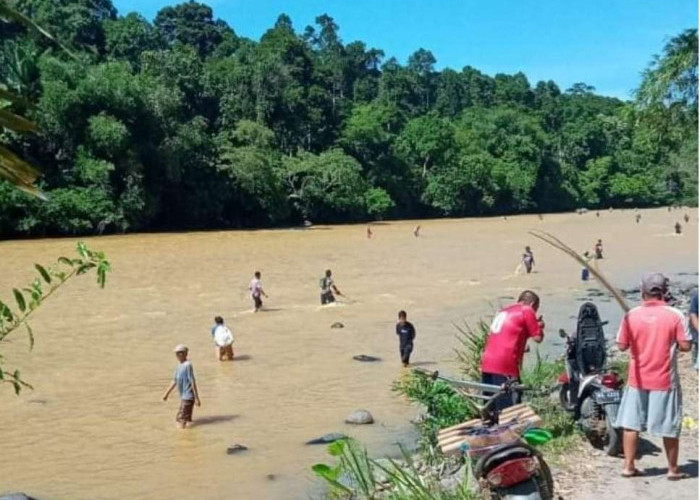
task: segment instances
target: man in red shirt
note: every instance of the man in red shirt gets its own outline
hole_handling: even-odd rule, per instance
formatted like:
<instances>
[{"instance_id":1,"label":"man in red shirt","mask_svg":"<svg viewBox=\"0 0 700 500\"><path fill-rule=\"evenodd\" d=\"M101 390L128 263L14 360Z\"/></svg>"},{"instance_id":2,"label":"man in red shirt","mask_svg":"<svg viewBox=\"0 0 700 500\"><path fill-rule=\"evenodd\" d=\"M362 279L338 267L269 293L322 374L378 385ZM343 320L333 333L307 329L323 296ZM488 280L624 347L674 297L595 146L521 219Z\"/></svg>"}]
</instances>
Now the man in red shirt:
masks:
<instances>
[{"instance_id":1,"label":"man in red shirt","mask_svg":"<svg viewBox=\"0 0 700 500\"><path fill-rule=\"evenodd\" d=\"M532 338L536 342L541 342L543 338L544 322L536 316L540 301L538 296L534 292L527 290L521 293L517 302L502 309L495 317L491 325L481 361L482 383L501 386L510 379L519 379L520 373L520 368L528 339ZM502 409L520 402L520 394L513 394L513 398L509 400L505 395L493 404L496 409Z\"/></svg>"},{"instance_id":2,"label":"man in red shirt","mask_svg":"<svg viewBox=\"0 0 700 500\"><path fill-rule=\"evenodd\" d=\"M623 318L617 337L618 348L622 351L630 350L628 381L620 406L615 426L624 429L623 443L625 463L622 475L627 478L644 474L634 467L639 433L646 430L651 434L663 438L668 464L667 479L672 480L682 479L688 476L678 470L679 440L682 421L682 395L676 363L677 351L688 352L691 347L689 334L683 313L667 305L663 299L667 292L668 279L660 273L647 273L642 280L642 305L630 310Z\"/></svg>"}]
</instances>

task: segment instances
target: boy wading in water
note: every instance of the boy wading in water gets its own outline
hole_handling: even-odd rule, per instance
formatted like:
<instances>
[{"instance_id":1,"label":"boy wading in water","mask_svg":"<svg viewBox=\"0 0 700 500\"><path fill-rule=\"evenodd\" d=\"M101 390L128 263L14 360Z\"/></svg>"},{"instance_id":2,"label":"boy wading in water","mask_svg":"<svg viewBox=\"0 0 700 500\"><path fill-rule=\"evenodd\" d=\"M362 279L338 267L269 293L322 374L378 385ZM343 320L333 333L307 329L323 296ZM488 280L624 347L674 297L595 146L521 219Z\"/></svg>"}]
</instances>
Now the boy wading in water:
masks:
<instances>
[{"instance_id":1,"label":"boy wading in water","mask_svg":"<svg viewBox=\"0 0 700 500\"><path fill-rule=\"evenodd\" d=\"M226 358L231 361L234 357L234 354L232 346L234 339L231 330L226 326L222 317L216 315L215 320L215 324L211 329L212 337L216 346L216 352L217 360L222 361Z\"/></svg>"},{"instance_id":2,"label":"boy wading in water","mask_svg":"<svg viewBox=\"0 0 700 500\"><path fill-rule=\"evenodd\" d=\"M263 306L262 297L268 298L267 294L263 291L261 280L261 274L258 270L254 274L254 276L249 285L249 289L254 303L254 312L258 312Z\"/></svg>"},{"instance_id":3,"label":"boy wading in water","mask_svg":"<svg viewBox=\"0 0 700 500\"><path fill-rule=\"evenodd\" d=\"M398 321L396 325L396 333L399 337L400 343L400 354L402 363L404 367L409 367L410 358L413 348L413 344L416 334L414 326L411 323L407 321L407 314L404 310L398 312Z\"/></svg>"},{"instance_id":4,"label":"boy wading in water","mask_svg":"<svg viewBox=\"0 0 700 500\"><path fill-rule=\"evenodd\" d=\"M328 304L335 302L335 295L343 296L334 283L331 270L326 270L325 275L320 281L321 294L320 296L322 306Z\"/></svg>"},{"instance_id":5,"label":"boy wading in water","mask_svg":"<svg viewBox=\"0 0 700 500\"><path fill-rule=\"evenodd\" d=\"M530 274L534 266L534 255L531 250L529 246L525 246L525 251L522 258L522 262L525 268L527 273Z\"/></svg>"},{"instance_id":6,"label":"boy wading in water","mask_svg":"<svg viewBox=\"0 0 700 500\"><path fill-rule=\"evenodd\" d=\"M174 351L179 363L175 370L173 381L166 391L163 396L163 401L167 401L168 397L176 386L181 400L179 410L176 417L176 421L180 428L184 429L188 422L192 422L192 414L194 405L201 406L196 383L191 363L187 359L189 349L185 346L180 344L175 347Z\"/></svg>"}]
</instances>

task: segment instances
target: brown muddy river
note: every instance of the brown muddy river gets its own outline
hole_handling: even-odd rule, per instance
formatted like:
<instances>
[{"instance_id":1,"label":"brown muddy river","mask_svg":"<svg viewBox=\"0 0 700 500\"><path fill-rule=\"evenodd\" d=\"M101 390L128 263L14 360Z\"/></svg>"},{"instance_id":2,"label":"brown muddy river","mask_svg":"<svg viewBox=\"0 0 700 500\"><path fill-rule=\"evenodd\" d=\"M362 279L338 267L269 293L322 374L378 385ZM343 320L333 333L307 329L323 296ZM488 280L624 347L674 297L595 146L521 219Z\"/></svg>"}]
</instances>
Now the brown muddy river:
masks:
<instances>
[{"instance_id":1,"label":"brown muddy river","mask_svg":"<svg viewBox=\"0 0 700 500\"><path fill-rule=\"evenodd\" d=\"M633 210L595 213L480 219L422 221L421 237L412 236L413 222L375 224L373 239L366 239L364 226L320 227L298 230L129 235L86 239L90 247L106 251L115 268L102 292L91 277L74 281L43 306L32 323L38 343L31 354L21 332L3 347L3 353L36 388L16 398L9 387L1 389L3 417L0 429L0 492L22 490L42 500L172 499L298 499L312 497L318 489L309 466L326 458L324 447L303 446L304 441L335 430L362 439L374 453L396 453L395 441L412 442L410 420L418 410L390 391L391 382L401 375L394 321L398 309L406 309L417 330L415 362L453 372L454 321L475 320L526 287L539 291L549 334L544 349L557 356L562 349L554 333L560 327L570 328L585 290L597 284L581 282L578 264L526 234L529 228L547 229L582 251L603 238L606 258L600 268L620 287L634 286L643 270L657 269L685 282L697 281L697 210L681 236L673 235L673 223L682 219L683 211L647 210L636 225ZM49 263L60 254L71 254L77 239L0 242L1 293L6 300L10 289L32 278L33 262ZM183 432L173 427L178 397L164 403L160 398L177 364L171 349L179 342L188 344L202 399L192 428ZM224 316L236 336L234 362L216 362L209 330L216 314ZM318 282L325 268L332 268L338 286L349 298L344 304L320 308ZM254 271L261 270L268 311L253 315L246 288ZM537 272L529 276L512 274L527 243L534 249ZM370 409L377 423L359 428L344 425L344 417L357 408ZM600 304L611 335L621 314L613 302ZM383 357L381 363L358 363L351 356L362 353ZM241 455L227 456L225 448L236 442L251 448ZM340 321L346 328L330 329L332 323Z\"/></svg>"}]
</instances>

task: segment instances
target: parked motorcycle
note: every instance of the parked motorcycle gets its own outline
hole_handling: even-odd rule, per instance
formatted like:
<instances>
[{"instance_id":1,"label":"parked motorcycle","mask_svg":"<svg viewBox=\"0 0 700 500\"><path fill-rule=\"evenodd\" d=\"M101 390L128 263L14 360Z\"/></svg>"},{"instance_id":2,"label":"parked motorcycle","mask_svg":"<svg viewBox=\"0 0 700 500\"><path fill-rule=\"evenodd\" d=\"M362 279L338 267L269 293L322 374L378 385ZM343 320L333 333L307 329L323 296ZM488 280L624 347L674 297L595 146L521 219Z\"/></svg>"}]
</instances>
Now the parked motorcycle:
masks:
<instances>
[{"instance_id":1,"label":"parked motorcycle","mask_svg":"<svg viewBox=\"0 0 700 500\"><path fill-rule=\"evenodd\" d=\"M473 472L480 485L491 500L554 500L554 487L551 472L541 453L518 434L514 436L508 430L513 422L499 422L500 412L497 402L501 397L512 400L512 394L529 390L515 379L499 386L441 376L436 372L429 372L414 368L415 372L422 373L434 379L440 379L459 389L467 389L472 391L468 396L479 411L483 425L471 430L474 434L485 436L508 436L504 442L493 446L471 449L477 453L471 456L477 457ZM476 400L484 400L481 404Z\"/></svg>"},{"instance_id":2,"label":"parked motorcycle","mask_svg":"<svg viewBox=\"0 0 700 500\"><path fill-rule=\"evenodd\" d=\"M597 448L602 449L610 456L618 455L621 451L621 430L613 427L621 400L623 383L618 374L606 369L607 354L603 326L608 322L601 322L596 306L588 301L582 305L579 311L576 336L570 337L564 330L560 330L560 336L566 339L566 372L559 376L559 399L563 408L571 412L592 445Z\"/></svg>"}]
</instances>

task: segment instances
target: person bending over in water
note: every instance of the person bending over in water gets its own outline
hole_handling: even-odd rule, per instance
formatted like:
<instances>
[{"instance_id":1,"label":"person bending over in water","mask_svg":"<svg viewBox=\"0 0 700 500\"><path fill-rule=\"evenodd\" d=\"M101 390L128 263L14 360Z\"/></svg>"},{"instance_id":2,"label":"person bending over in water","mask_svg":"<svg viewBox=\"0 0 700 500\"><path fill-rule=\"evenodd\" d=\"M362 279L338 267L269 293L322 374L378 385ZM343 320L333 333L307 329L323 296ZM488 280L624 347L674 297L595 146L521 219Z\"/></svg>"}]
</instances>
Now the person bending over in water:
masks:
<instances>
[{"instance_id":1,"label":"person bending over in water","mask_svg":"<svg viewBox=\"0 0 700 500\"><path fill-rule=\"evenodd\" d=\"M418 225L414 227L413 232L414 237L419 237L420 229L421 231L421 227L422 226Z\"/></svg>"},{"instance_id":2,"label":"person bending over in water","mask_svg":"<svg viewBox=\"0 0 700 500\"><path fill-rule=\"evenodd\" d=\"M176 417L176 421L183 430L192 419L193 408L195 404L199 407L201 404L192 365L187 359L188 353L188 349L184 344L180 344L175 347L174 351L179 363L175 371L173 381L162 397L163 401L167 401L168 397L175 387L177 387L181 400L179 409Z\"/></svg>"},{"instance_id":3,"label":"person bending over in water","mask_svg":"<svg viewBox=\"0 0 700 500\"><path fill-rule=\"evenodd\" d=\"M225 325L222 317L216 316L214 325L211 329L211 334L216 346L216 354L217 360L221 361L225 358L232 361L234 357L232 346L234 340L233 335L229 328Z\"/></svg>"},{"instance_id":4,"label":"person bending over in water","mask_svg":"<svg viewBox=\"0 0 700 500\"><path fill-rule=\"evenodd\" d=\"M642 217L642 215L641 214L637 214L635 217L636 221L636 223L639 223Z\"/></svg>"},{"instance_id":5,"label":"person bending over in water","mask_svg":"<svg viewBox=\"0 0 700 500\"><path fill-rule=\"evenodd\" d=\"M535 263L534 259L534 255L531 250L529 246L525 246L525 252L522 258L522 262L525 267L527 273L530 274L533 268Z\"/></svg>"},{"instance_id":6,"label":"person bending over in water","mask_svg":"<svg viewBox=\"0 0 700 500\"><path fill-rule=\"evenodd\" d=\"M263 295L266 299L268 296L264 291L262 287L261 278L261 274L258 270L254 274L254 276L249 285L249 289L251 293L251 297L254 303L254 312L258 312L263 306L262 297Z\"/></svg>"},{"instance_id":7,"label":"person bending over in water","mask_svg":"<svg viewBox=\"0 0 700 500\"><path fill-rule=\"evenodd\" d=\"M530 290L525 290L520 295L517 303L505 307L497 314L491 324L481 361L482 383L500 386L511 379L520 379L520 369L528 340L532 339L539 344L543 339L544 323L541 317L536 316L540 303L539 296ZM520 393L514 393L510 396L501 396L494 404L497 409L503 409L520 402Z\"/></svg>"},{"instance_id":8,"label":"person bending over in water","mask_svg":"<svg viewBox=\"0 0 700 500\"><path fill-rule=\"evenodd\" d=\"M399 347L401 360L404 367L409 367L410 358L413 348L413 344L416 334L414 326L409 322L407 320L407 313L401 309L398 314L398 321L396 325L396 334L398 335L400 343Z\"/></svg>"},{"instance_id":9,"label":"person bending over in water","mask_svg":"<svg viewBox=\"0 0 700 500\"><path fill-rule=\"evenodd\" d=\"M368 239L371 239L373 234L370 226L367 226L366 231L366 235Z\"/></svg>"},{"instance_id":10,"label":"person bending over in water","mask_svg":"<svg viewBox=\"0 0 700 500\"><path fill-rule=\"evenodd\" d=\"M321 296L320 295L322 305L329 304L335 302L335 295L344 296L335 285L332 277L332 273L330 269L325 271L325 276L320 280Z\"/></svg>"}]
</instances>

